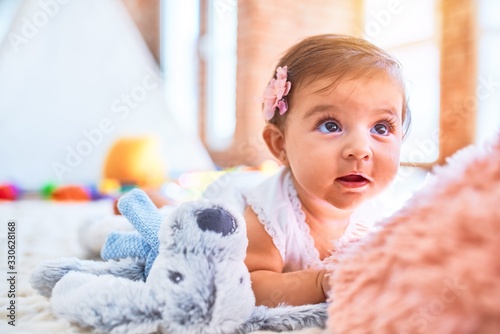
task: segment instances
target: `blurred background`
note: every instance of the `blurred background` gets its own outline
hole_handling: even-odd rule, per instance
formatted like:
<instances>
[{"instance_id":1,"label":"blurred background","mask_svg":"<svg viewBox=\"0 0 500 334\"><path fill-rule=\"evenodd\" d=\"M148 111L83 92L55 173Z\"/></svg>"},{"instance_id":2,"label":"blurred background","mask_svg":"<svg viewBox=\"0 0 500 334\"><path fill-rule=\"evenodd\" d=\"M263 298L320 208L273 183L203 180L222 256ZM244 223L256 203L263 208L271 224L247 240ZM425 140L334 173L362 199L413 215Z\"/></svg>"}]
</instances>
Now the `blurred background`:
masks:
<instances>
[{"instance_id":1,"label":"blurred background","mask_svg":"<svg viewBox=\"0 0 500 334\"><path fill-rule=\"evenodd\" d=\"M500 62L496 61L500 43L500 1L492 0L205 0L0 0L0 183L12 184L21 189L35 191L49 184L100 184L102 180L116 178L141 185L157 185L188 172L221 170L237 166L248 166L262 169L271 158L261 138L262 119L259 103L255 102L272 75L275 64L284 50L306 36L323 33L340 33L363 37L393 53L403 63L413 121L410 134L404 144L401 180L412 169L427 171L435 164L443 164L448 156L468 145L481 142L495 134L500 126Z\"/></svg>"}]
</instances>

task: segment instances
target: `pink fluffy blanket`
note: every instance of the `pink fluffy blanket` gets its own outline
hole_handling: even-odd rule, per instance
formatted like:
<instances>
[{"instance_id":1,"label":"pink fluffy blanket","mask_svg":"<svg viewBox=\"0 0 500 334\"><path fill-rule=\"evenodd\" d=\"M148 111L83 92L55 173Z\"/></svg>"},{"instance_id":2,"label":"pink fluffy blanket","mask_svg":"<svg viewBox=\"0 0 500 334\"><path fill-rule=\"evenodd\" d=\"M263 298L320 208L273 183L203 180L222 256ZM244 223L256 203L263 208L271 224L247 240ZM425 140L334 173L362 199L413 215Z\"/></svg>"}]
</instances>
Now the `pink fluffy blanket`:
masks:
<instances>
[{"instance_id":1,"label":"pink fluffy blanket","mask_svg":"<svg viewBox=\"0 0 500 334\"><path fill-rule=\"evenodd\" d=\"M496 141L483 147L470 147L456 154L446 166L438 168L429 182L409 200L401 210L380 224L380 229L359 243L350 245L329 264L333 271L331 278L332 290L328 328L329 332L338 334L375 333L495 333L500 333L500 136Z\"/></svg>"}]
</instances>

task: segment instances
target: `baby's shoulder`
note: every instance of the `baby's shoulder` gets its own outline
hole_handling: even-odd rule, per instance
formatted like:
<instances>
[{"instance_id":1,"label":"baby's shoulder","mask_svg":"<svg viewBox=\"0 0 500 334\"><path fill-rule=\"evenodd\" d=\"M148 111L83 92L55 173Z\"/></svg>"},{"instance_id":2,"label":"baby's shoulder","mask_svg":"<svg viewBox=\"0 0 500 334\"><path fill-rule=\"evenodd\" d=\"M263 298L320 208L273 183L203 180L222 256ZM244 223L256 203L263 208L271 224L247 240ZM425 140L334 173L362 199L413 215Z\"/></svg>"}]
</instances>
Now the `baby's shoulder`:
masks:
<instances>
[{"instance_id":1,"label":"baby's shoulder","mask_svg":"<svg viewBox=\"0 0 500 334\"><path fill-rule=\"evenodd\" d=\"M243 193L246 203L250 206L260 219L263 224L269 221L282 221L283 216L296 215L296 210L300 211L301 206L293 187L289 170L283 167L275 174L267 178L257 185L248 189Z\"/></svg>"},{"instance_id":2,"label":"baby's shoulder","mask_svg":"<svg viewBox=\"0 0 500 334\"><path fill-rule=\"evenodd\" d=\"M267 176L260 172L239 171L235 172L228 171L221 174L220 177L208 185L201 198L205 199L219 201L231 206L235 209L242 213L246 205L244 194L261 182L266 179Z\"/></svg>"},{"instance_id":3,"label":"baby's shoulder","mask_svg":"<svg viewBox=\"0 0 500 334\"><path fill-rule=\"evenodd\" d=\"M290 186L292 185L290 173L288 169L283 167L281 168L275 173L271 175L267 175L260 180L260 182L255 182L252 186L245 189L244 193L245 197L251 198L255 200L259 200L267 202L272 201L277 201L285 199L288 200L290 192Z\"/></svg>"}]
</instances>

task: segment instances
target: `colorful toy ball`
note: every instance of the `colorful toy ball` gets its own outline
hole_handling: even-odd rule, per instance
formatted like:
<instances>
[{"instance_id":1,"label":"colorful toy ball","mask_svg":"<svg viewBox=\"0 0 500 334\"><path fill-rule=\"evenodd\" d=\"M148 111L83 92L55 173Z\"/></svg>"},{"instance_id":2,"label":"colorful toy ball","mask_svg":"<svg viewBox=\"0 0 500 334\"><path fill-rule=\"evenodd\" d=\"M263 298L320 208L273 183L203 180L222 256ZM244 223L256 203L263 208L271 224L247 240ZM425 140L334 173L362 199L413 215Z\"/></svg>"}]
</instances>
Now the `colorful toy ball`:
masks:
<instances>
[{"instance_id":1,"label":"colorful toy ball","mask_svg":"<svg viewBox=\"0 0 500 334\"><path fill-rule=\"evenodd\" d=\"M0 200L15 201L19 196L19 190L15 185L11 184L0 184Z\"/></svg>"},{"instance_id":2,"label":"colorful toy ball","mask_svg":"<svg viewBox=\"0 0 500 334\"><path fill-rule=\"evenodd\" d=\"M81 186L73 185L69 185L67 186L63 186L59 187L53 191L51 195L51 199L58 201L91 201L92 197L91 193L85 188Z\"/></svg>"}]
</instances>

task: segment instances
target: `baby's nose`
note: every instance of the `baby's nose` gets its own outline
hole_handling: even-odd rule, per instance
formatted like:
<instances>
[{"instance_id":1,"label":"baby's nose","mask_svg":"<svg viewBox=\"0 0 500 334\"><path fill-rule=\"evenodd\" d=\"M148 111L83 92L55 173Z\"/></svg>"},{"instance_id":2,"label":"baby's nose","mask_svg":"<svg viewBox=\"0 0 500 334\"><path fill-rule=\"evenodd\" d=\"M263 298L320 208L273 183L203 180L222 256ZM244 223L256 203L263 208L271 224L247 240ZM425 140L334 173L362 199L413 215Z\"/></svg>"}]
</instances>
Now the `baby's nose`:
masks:
<instances>
[{"instance_id":1,"label":"baby's nose","mask_svg":"<svg viewBox=\"0 0 500 334\"><path fill-rule=\"evenodd\" d=\"M372 155L372 149L370 144L370 140L369 136L361 133L354 133L346 138L344 147L342 152L342 156L346 159L367 160L371 159Z\"/></svg>"}]
</instances>

